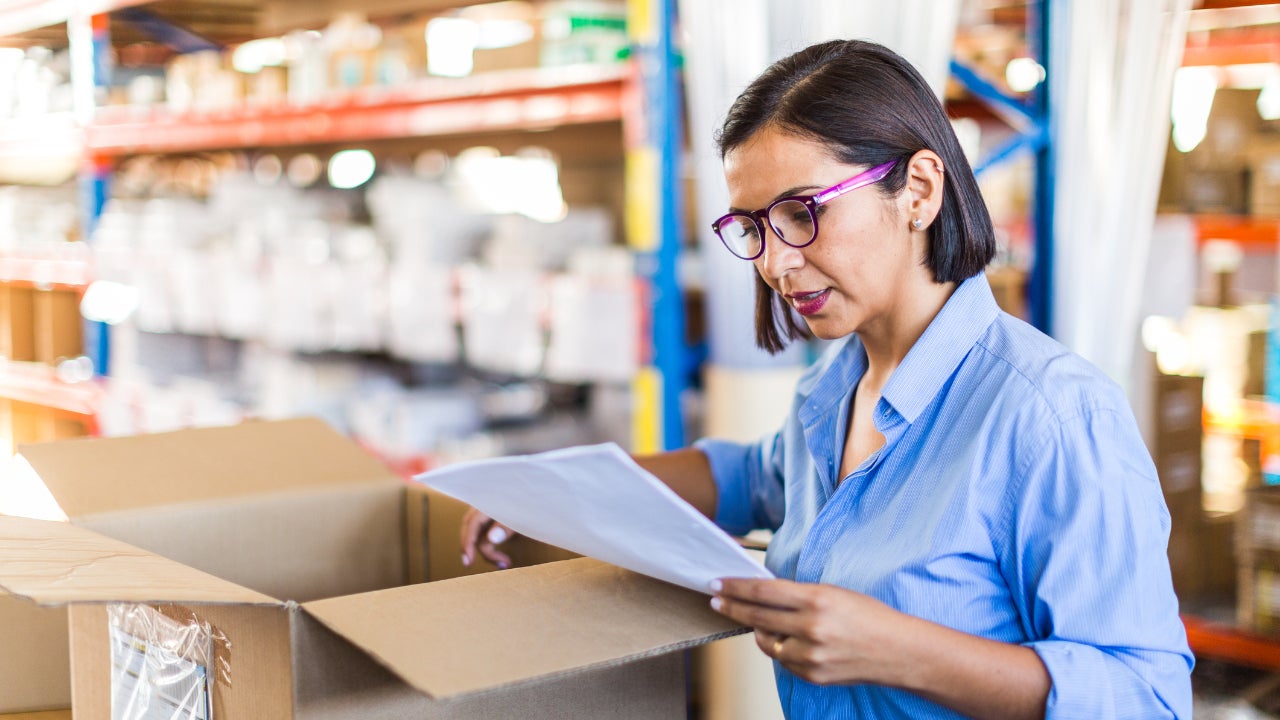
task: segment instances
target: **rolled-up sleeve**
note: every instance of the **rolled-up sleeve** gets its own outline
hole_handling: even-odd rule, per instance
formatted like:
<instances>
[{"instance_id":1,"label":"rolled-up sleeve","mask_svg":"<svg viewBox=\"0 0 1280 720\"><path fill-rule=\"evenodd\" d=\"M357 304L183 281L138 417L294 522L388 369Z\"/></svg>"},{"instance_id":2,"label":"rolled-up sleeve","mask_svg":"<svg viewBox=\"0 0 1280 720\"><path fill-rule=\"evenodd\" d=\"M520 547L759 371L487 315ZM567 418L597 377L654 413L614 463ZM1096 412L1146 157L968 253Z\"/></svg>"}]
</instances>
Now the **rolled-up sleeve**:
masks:
<instances>
[{"instance_id":1,"label":"rolled-up sleeve","mask_svg":"<svg viewBox=\"0 0 1280 720\"><path fill-rule=\"evenodd\" d=\"M782 433L776 433L751 444L743 444L717 439L701 439L694 445L708 457L718 492L717 508L714 521L727 532L738 536L763 527L774 531L781 525L785 507L782 465Z\"/></svg>"},{"instance_id":2,"label":"rolled-up sleeve","mask_svg":"<svg viewBox=\"0 0 1280 720\"><path fill-rule=\"evenodd\" d=\"M1166 552L1170 523L1154 468L1130 416L1113 410L1097 410L1047 424L1026 455L1026 469L1010 489L1005 568L1029 637L1053 681L1045 712L1049 720L1191 718L1190 670L1194 662L1179 615Z\"/></svg>"}]
</instances>

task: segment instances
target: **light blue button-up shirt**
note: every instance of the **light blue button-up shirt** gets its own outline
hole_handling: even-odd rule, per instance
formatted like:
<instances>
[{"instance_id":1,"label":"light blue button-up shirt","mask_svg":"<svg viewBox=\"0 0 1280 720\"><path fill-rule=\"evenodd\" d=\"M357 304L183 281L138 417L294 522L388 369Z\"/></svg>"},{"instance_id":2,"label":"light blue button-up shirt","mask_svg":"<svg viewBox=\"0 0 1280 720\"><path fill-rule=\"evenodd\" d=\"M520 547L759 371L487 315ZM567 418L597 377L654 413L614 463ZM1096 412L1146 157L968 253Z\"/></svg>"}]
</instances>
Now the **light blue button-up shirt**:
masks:
<instances>
[{"instance_id":1,"label":"light blue button-up shirt","mask_svg":"<svg viewBox=\"0 0 1280 720\"><path fill-rule=\"evenodd\" d=\"M982 637L1032 647L1052 676L1047 718L1191 718L1190 671L1193 661L1178 613L1166 552L1170 521L1154 468L1122 391L1094 367L1026 324L999 311L984 274L962 283L889 379L873 412L886 444L844 479L837 477L853 394L868 361L856 335L834 343L798 383L790 415L779 432L751 445L701 440L720 492L716 522L731 533L774 528L766 564L779 577L838 586L864 593L908 614ZM877 686L817 686L774 664L782 708L791 719L952 717L961 716L909 692Z\"/></svg>"}]
</instances>

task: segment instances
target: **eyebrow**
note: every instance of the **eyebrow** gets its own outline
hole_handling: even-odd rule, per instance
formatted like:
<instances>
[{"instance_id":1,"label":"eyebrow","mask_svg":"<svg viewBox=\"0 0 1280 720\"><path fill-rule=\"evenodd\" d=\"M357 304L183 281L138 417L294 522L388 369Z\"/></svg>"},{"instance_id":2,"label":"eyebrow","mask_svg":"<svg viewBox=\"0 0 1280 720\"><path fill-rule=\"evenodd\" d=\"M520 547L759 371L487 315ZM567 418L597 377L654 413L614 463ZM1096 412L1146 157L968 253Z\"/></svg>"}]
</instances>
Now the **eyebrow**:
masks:
<instances>
[{"instance_id":1,"label":"eyebrow","mask_svg":"<svg viewBox=\"0 0 1280 720\"><path fill-rule=\"evenodd\" d=\"M822 186L814 185L796 186L785 190L777 194L769 201L765 204L766 208L770 204L782 198L801 194L807 190L819 190ZM754 211L733 206L730 206L729 211L735 213L747 213Z\"/></svg>"}]
</instances>

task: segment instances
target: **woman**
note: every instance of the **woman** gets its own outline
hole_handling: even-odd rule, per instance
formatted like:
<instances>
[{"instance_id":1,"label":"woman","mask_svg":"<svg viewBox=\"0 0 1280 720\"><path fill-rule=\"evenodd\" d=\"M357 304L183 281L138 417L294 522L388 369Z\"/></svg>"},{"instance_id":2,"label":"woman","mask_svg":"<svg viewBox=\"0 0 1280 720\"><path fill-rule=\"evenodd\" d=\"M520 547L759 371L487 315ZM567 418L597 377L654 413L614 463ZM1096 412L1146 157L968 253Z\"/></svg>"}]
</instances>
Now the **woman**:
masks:
<instances>
[{"instance_id":1,"label":"woman","mask_svg":"<svg viewBox=\"0 0 1280 720\"><path fill-rule=\"evenodd\" d=\"M897 54L871 43L839 40L811 47L774 64L737 98L718 137L733 209L713 226L729 251L753 263L758 276L757 343L772 352L807 334L835 342L798 383L790 415L780 431L749 446L705 439L692 448L639 460L643 465L730 533L774 529L766 563L779 580L724 579L714 584L713 608L754 629L758 646L774 659L781 704L789 718L1190 718L1190 656L1165 553L1170 521L1155 472L1123 393L1094 367L997 307L982 270L994 253L992 222L943 109L921 76ZM494 544L509 532L474 512L463 526L464 556L507 561Z\"/></svg>"}]
</instances>

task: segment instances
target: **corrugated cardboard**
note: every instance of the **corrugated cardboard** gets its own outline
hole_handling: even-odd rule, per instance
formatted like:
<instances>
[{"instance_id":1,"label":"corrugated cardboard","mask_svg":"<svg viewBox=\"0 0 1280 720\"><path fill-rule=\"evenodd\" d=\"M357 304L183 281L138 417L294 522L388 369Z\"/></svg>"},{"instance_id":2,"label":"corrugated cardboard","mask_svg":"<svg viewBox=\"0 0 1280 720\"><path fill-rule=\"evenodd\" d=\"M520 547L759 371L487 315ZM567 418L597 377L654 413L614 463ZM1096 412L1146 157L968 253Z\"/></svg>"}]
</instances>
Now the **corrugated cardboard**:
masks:
<instances>
[{"instance_id":1,"label":"corrugated cardboard","mask_svg":"<svg viewBox=\"0 0 1280 720\"><path fill-rule=\"evenodd\" d=\"M0 519L0 585L10 592L45 604L114 602L178 603L191 609L230 638L231 683L215 689L215 712L222 717L294 717L294 678L302 673L298 665L324 664L323 654L291 652L291 644L315 646L303 637L318 630L299 615L310 615L427 698L438 701L438 717L483 717L467 709L468 700L530 710L527 695L553 697L568 705L539 709L547 717L590 717L577 703L590 707L620 690L610 669L737 633L740 628L709 609L703 596L590 559L573 560L510 571L404 587L304 604L281 601L67 523L8 517ZM109 718L109 681L104 608L94 604L71 607L75 717ZM678 717L683 712L683 679L677 674L673 683L641 688L620 686L628 696L663 695ZM297 706L328 704L298 693ZM348 673L346 662L327 668L327 673ZM591 682L592 677L609 679L608 683Z\"/></svg>"},{"instance_id":2,"label":"corrugated cardboard","mask_svg":"<svg viewBox=\"0 0 1280 720\"><path fill-rule=\"evenodd\" d=\"M0 356L12 361L31 361L36 359L36 347L34 325L34 307L35 289L28 287L0 283Z\"/></svg>"},{"instance_id":3,"label":"corrugated cardboard","mask_svg":"<svg viewBox=\"0 0 1280 720\"><path fill-rule=\"evenodd\" d=\"M22 447L20 463L0 485L0 509L10 514L69 518L71 522L274 597L307 600L404 584L406 546L402 516L404 483L372 457L318 420L303 419L110 439L82 439ZM65 609L0 602L0 640L19 624L32 629L24 639L47 638L46 642L0 643L0 687L23 687L22 693L0 693L0 712L61 708L71 704ZM39 495L47 498L52 508L17 501ZM35 668L61 668L49 673Z\"/></svg>"},{"instance_id":4,"label":"corrugated cardboard","mask_svg":"<svg viewBox=\"0 0 1280 720\"><path fill-rule=\"evenodd\" d=\"M406 513L421 498L407 504L403 485L349 442L316 421L294 421L112 440L77 441L25 451L28 462L62 508L87 513L71 523L0 517L0 587L45 604L70 603L71 662L76 718L109 718L109 670L104 602L176 603L224 633L230 642L231 684L214 688L215 714L222 718L399 717L410 707L414 717L683 717L683 666L672 651L742 631L706 606L705 597L587 559L405 587L406 565L432 553L410 549L419 537L431 537L439 510L428 495L427 528L407 528ZM133 508L100 487L109 481L128 488ZM457 508L442 508L451 513L449 555L457 555ZM153 547L131 547L115 535L130 534ZM297 480L299 470L314 474L315 484ZM148 504L158 495L168 504ZM226 572L210 573L221 562ZM171 485L194 485L184 492Z\"/></svg>"},{"instance_id":5,"label":"corrugated cardboard","mask_svg":"<svg viewBox=\"0 0 1280 720\"><path fill-rule=\"evenodd\" d=\"M36 361L52 364L83 354L82 323L79 307L79 293L73 290L54 289L38 291L35 296L34 313L35 343Z\"/></svg>"},{"instance_id":6,"label":"corrugated cardboard","mask_svg":"<svg viewBox=\"0 0 1280 720\"><path fill-rule=\"evenodd\" d=\"M10 710L70 706L70 679L67 650L68 636L66 612L60 609L44 608L25 600L0 594L0 705Z\"/></svg>"}]
</instances>

